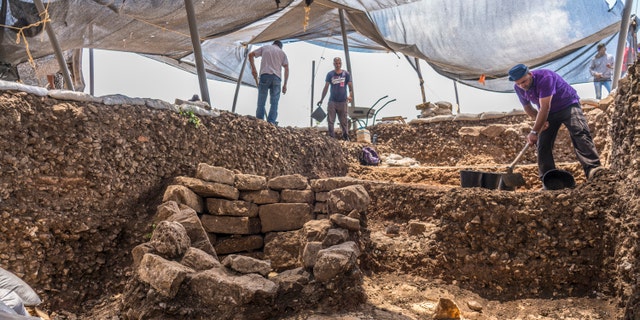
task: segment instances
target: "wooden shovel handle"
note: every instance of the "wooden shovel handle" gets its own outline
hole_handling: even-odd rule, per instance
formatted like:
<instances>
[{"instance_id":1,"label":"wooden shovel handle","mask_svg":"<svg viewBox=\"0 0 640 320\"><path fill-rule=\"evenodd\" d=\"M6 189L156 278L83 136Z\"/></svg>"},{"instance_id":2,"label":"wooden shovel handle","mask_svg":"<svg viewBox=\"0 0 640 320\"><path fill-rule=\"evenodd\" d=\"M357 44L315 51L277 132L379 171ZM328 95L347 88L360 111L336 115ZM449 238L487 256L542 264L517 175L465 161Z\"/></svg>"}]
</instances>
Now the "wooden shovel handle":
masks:
<instances>
[{"instance_id":1,"label":"wooden shovel handle","mask_svg":"<svg viewBox=\"0 0 640 320\"><path fill-rule=\"evenodd\" d=\"M529 142L527 142L524 147L509 166L507 171L509 172L507 173L512 173L513 169L514 168L516 164L520 159L529 147L530 146Z\"/></svg>"}]
</instances>

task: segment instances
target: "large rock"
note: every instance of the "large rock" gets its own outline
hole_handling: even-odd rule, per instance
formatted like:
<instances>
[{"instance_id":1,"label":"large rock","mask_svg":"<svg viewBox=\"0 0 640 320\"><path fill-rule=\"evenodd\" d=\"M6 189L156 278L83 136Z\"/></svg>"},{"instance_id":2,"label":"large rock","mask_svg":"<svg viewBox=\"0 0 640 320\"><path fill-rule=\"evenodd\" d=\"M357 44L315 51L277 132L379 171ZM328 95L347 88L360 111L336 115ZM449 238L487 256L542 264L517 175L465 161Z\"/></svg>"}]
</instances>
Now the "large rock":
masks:
<instances>
[{"instance_id":1,"label":"large rock","mask_svg":"<svg viewBox=\"0 0 640 320\"><path fill-rule=\"evenodd\" d=\"M184 227L191 242L191 246L198 248L217 258L216 252L215 251L204 228L200 219L194 210L186 206L180 207L175 201L170 201L162 204L158 207L156 216L154 220L157 222L165 220L179 223Z\"/></svg>"},{"instance_id":2,"label":"large rock","mask_svg":"<svg viewBox=\"0 0 640 320\"><path fill-rule=\"evenodd\" d=\"M350 241L342 244L330 247L319 251L317 257L315 265L313 267L313 272L315 279L321 282L328 282L352 270L357 267L357 259L360 255L360 251L355 243L355 242Z\"/></svg>"},{"instance_id":3,"label":"large rock","mask_svg":"<svg viewBox=\"0 0 640 320\"><path fill-rule=\"evenodd\" d=\"M244 274L257 273L263 276L267 276L271 270L271 266L269 261L261 260L245 256L232 254L224 258L222 262L223 265L237 272Z\"/></svg>"},{"instance_id":4,"label":"large rock","mask_svg":"<svg viewBox=\"0 0 640 320\"><path fill-rule=\"evenodd\" d=\"M175 297L187 274L195 271L177 262L167 260L157 255L151 254L145 254L141 261L137 270L141 281L146 282L159 292L163 296L171 298Z\"/></svg>"},{"instance_id":5,"label":"large rock","mask_svg":"<svg viewBox=\"0 0 640 320\"><path fill-rule=\"evenodd\" d=\"M265 259L270 260L272 268L278 272L289 269L296 268L300 266L299 260L302 244L299 232L293 231L288 232L275 232L269 233L265 236L264 255Z\"/></svg>"},{"instance_id":6,"label":"large rock","mask_svg":"<svg viewBox=\"0 0 640 320\"><path fill-rule=\"evenodd\" d=\"M205 163L199 163L197 169L196 174L196 178L206 181L219 183L233 186L235 181L235 175L232 171L222 167L212 166Z\"/></svg>"},{"instance_id":7,"label":"large rock","mask_svg":"<svg viewBox=\"0 0 640 320\"><path fill-rule=\"evenodd\" d=\"M191 246L191 242L186 230L183 225L177 222L165 221L161 221L153 232L150 242L151 244L159 254L168 259L173 259L180 258L187 250Z\"/></svg>"},{"instance_id":8,"label":"large rock","mask_svg":"<svg viewBox=\"0 0 640 320\"><path fill-rule=\"evenodd\" d=\"M259 208L256 204L247 201L237 200L229 200L213 198L207 198L206 202L207 206L208 213L214 215L238 216L249 217L257 217Z\"/></svg>"},{"instance_id":9,"label":"large rock","mask_svg":"<svg viewBox=\"0 0 640 320\"><path fill-rule=\"evenodd\" d=\"M266 177L262 176L246 174L236 174L234 186L241 191L251 191L267 189L267 181Z\"/></svg>"},{"instance_id":10,"label":"large rock","mask_svg":"<svg viewBox=\"0 0 640 320\"><path fill-rule=\"evenodd\" d=\"M277 204L260 205L259 215L262 225L262 232L264 233L274 231L286 231L301 229L305 223L313 219L312 208L309 204L303 203L277 203Z\"/></svg>"},{"instance_id":11,"label":"large rock","mask_svg":"<svg viewBox=\"0 0 640 320\"><path fill-rule=\"evenodd\" d=\"M239 234L237 235L255 234L260 233L261 225L260 219L256 218L242 217L225 216L203 215L201 219L204 229L208 232L228 234Z\"/></svg>"},{"instance_id":12,"label":"large rock","mask_svg":"<svg viewBox=\"0 0 640 320\"><path fill-rule=\"evenodd\" d=\"M213 182L210 182L195 178L181 176L175 178L175 182L178 184L184 185L202 197L218 197L233 200L237 200L239 196L239 192L236 188L231 185Z\"/></svg>"},{"instance_id":13,"label":"large rock","mask_svg":"<svg viewBox=\"0 0 640 320\"><path fill-rule=\"evenodd\" d=\"M273 305L277 291L277 287L275 283L257 274L250 274L237 276L227 273L221 268L214 268L194 274L189 281L189 289L193 295L193 300L205 305L213 307L219 312L223 314L229 315L229 317L217 317L220 319L242 319L241 315L235 313L242 311L244 307L253 306L257 308L260 306L266 306L270 307Z\"/></svg>"},{"instance_id":14,"label":"large rock","mask_svg":"<svg viewBox=\"0 0 640 320\"><path fill-rule=\"evenodd\" d=\"M217 253L221 255L232 253L249 252L263 248L264 242L263 236L259 235L255 235L241 236L236 235L231 237L218 239L215 244L214 247Z\"/></svg>"},{"instance_id":15,"label":"large rock","mask_svg":"<svg viewBox=\"0 0 640 320\"><path fill-rule=\"evenodd\" d=\"M267 184L268 188L275 190L292 189L299 190L303 190L309 188L308 179L300 174L294 174L292 175L286 175L275 177L269 180Z\"/></svg>"},{"instance_id":16,"label":"large rock","mask_svg":"<svg viewBox=\"0 0 640 320\"><path fill-rule=\"evenodd\" d=\"M329 192L328 209L330 215L335 213L347 215L353 210L360 212L365 212L371 200L365 188L361 185L354 185L342 188L336 189Z\"/></svg>"},{"instance_id":17,"label":"large rock","mask_svg":"<svg viewBox=\"0 0 640 320\"><path fill-rule=\"evenodd\" d=\"M165 191L162 201L165 202L170 201L174 201L180 204L183 204L193 209L198 213L203 213L204 207L204 203L203 199L190 189L185 186L181 185L169 185Z\"/></svg>"}]
</instances>

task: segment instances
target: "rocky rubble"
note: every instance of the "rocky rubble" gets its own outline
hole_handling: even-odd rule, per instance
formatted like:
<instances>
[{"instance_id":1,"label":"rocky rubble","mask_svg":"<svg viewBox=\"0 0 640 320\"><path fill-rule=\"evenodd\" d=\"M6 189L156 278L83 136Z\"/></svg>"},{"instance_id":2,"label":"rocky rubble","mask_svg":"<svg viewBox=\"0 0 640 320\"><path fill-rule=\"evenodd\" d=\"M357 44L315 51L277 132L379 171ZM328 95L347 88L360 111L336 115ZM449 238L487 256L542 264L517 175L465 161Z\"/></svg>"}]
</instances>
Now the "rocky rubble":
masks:
<instances>
[{"instance_id":1,"label":"rocky rubble","mask_svg":"<svg viewBox=\"0 0 640 320\"><path fill-rule=\"evenodd\" d=\"M43 297L42 309L56 319L97 318L150 318L218 315L231 318L235 315L224 305L193 306L191 298L207 290L191 280L198 274L201 283L230 276L260 279L262 291L250 291L236 298L239 313L251 317L268 317L275 309L251 308L243 302L252 301L261 307L273 301L281 319L356 317L360 319L415 319L432 317L442 296L456 303L463 319L635 319L640 312L638 283L638 146L639 88L635 65L620 86L614 103L607 108L586 110L598 149L609 168L587 182L577 166L565 132L561 132L555 154L562 168L570 169L579 185L574 189L540 192L533 154L527 154L517 170L524 174L529 186L515 191L460 188L459 170L467 169L503 171L521 147L529 120L514 113L500 118L376 125L369 130L378 136L378 153L397 154L417 160L421 167L362 167L356 157L363 144L333 140L311 129L278 128L261 121L224 112L187 113L159 101L121 97L82 97L64 92L15 87L0 92L0 213L6 223L0 224L0 265L22 277ZM227 169L247 186L262 188L263 181L285 175L300 175L336 189L358 180L370 198L357 240L360 274L343 286L328 285L308 291L298 290L320 285L313 278L330 279L331 272L316 274L302 248L312 253L322 249L307 238L324 230L327 221L346 230L355 226L351 220L334 218L300 230L265 232L263 249L248 254L216 253L217 238L197 228L199 210L221 210L221 202L208 207L205 200L188 201L188 190L197 189L203 176L196 176L198 162ZM302 204L305 194L285 191L286 197ZM344 231L327 232L327 239L344 239ZM274 277L265 274L265 256L269 256ZM220 194L236 197L234 191L218 185ZM152 224L166 221L156 234ZM274 297L270 282L278 288ZM335 299L343 294L354 299Z\"/></svg>"}]
</instances>

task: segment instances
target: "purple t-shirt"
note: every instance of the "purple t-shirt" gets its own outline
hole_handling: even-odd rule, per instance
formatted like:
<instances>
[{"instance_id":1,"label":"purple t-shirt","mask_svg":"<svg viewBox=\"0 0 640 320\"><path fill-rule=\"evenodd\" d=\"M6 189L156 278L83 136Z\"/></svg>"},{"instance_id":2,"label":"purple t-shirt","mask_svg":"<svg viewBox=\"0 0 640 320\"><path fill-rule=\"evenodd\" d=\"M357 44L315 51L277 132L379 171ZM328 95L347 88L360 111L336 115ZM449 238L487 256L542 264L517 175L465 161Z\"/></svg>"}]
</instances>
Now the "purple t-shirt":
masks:
<instances>
[{"instance_id":1,"label":"purple t-shirt","mask_svg":"<svg viewBox=\"0 0 640 320\"><path fill-rule=\"evenodd\" d=\"M339 74L336 73L334 69L327 74L325 81L330 83L331 87L329 101L338 102L343 102L347 101L347 89L348 85L351 81L350 75L345 69Z\"/></svg>"},{"instance_id":2,"label":"purple t-shirt","mask_svg":"<svg viewBox=\"0 0 640 320\"><path fill-rule=\"evenodd\" d=\"M550 114L564 109L575 103L579 103L579 97L574 89L558 74L550 70L544 69L530 71L533 78L532 86L526 91L514 84L514 88L520 101L523 106L530 102L540 109L539 100L541 98L552 96L550 108Z\"/></svg>"}]
</instances>

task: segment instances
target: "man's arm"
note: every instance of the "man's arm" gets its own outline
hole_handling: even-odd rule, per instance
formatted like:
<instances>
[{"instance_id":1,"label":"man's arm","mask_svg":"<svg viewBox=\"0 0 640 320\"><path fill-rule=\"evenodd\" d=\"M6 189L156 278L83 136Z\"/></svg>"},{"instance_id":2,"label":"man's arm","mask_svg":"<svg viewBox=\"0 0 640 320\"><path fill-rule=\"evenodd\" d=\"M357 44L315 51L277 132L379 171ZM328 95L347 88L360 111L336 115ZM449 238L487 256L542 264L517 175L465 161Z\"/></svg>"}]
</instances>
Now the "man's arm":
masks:
<instances>
[{"instance_id":1,"label":"man's arm","mask_svg":"<svg viewBox=\"0 0 640 320\"><path fill-rule=\"evenodd\" d=\"M532 103L527 103L527 104L523 106L524 110L529 117L533 120L535 120L538 112L531 104Z\"/></svg>"},{"instance_id":2,"label":"man's arm","mask_svg":"<svg viewBox=\"0 0 640 320\"><path fill-rule=\"evenodd\" d=\"M325 85L323 89L320 101L316 104L319 106L323 104L322 103L327 93L329 86L329 82L325 82Z\"/></svg>"},{"instance_id":3,"label":"man's arm","mask_svg":"<svg viewBox=\"0 0 640 320\"><path fill-rule=\"evenodd\" d=\"M249 54L248 56L250 64L252 73L255 79L256 78L258 74L255 65L255 51L254 51L250 53Z\"/></svg>"},{"instance_id":4,"label":"man's arm","mask_svg":"<svg viewBox=\"0 0 640 320\"><path fill-rule=\"evenodd\" d=\"M353 100L353 86L351 80L349 83L348 81L349 95L347 98L347 101L350 102Z\"/></svg>"},{"instance_id":5,"label":"man's arm","mask_svg":"<svg viewBox=\"0 0 640 320\"><path fill-rule=\"evenodd\" d=\"M287 90L287 86L289 75L289 68L288 64L286 65L284 65L284 81L282 89L282 93L285 94L286 94Z\"/></svg>"},{"instance_id":6,"label":"man's arm","mask_svg":"<svg viewBox=\"0 0 640 320\"><path fill-rule=\"evenodd\" d=\"M550 103L553 96L546 97L540 98L539 102L540 108L535 118L535 123L530 133L528 134L527 139L530 144L535 145L538 139L538 133L544 129L545 129L550 108Z\"/></svg>"}]
</instances>

